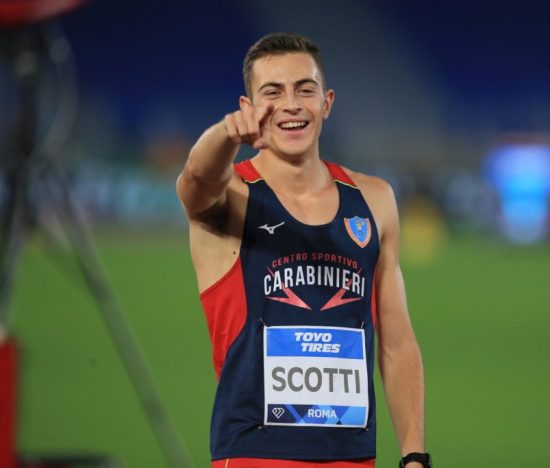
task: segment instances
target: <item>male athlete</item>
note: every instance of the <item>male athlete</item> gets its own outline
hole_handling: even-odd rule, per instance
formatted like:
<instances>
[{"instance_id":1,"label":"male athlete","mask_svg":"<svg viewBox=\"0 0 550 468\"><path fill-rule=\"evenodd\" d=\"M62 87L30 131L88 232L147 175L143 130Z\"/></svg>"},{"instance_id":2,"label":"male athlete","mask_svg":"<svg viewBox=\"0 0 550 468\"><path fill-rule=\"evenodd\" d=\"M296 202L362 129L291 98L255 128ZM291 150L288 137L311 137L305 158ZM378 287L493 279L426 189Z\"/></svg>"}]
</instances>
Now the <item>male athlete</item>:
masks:
<instances>
[{"instance_id":1,"label":"male athlete","mask_svg":"<svg viewBox=\"0 0 550 468\"><path fill-rule=\"evenodd\" d=\"M386 395L402 454L400 465L409 468L432 466L424 449L424 395L421 356L408 316L403 281L398 260L399 240L397 207L390 185L380 179L351 171L320 159L318 143L323 121L328 117L334 101L334 90L327 89L317 45L296 34L271 34L251 46L244 61L243 73L247 96L240 96L239 109L205 131L192 149L176 187L189 219L191 251L213 347L214 363L219 380L211 426L212 466L216 468L374 467L376 420L373 386L374 336L378 336L378 358ZM251 159L234 165L240 144L248 144L259 152Z\"/></svg>"}]
</instances>

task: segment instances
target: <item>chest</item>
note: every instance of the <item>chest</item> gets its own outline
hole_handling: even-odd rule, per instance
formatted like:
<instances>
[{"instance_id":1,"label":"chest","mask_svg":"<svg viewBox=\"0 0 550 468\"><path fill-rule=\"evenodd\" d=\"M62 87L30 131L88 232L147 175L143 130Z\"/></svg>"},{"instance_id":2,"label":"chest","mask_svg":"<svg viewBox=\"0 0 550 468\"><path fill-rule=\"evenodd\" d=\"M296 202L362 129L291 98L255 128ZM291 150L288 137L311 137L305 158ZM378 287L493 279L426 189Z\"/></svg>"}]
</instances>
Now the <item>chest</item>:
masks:
<instances>
[{"instance_id":1,"label":"chest","mask_svg":"<svg viewBox=\"0 0 550 468\"><path fill-rule=\"evenodd\" d=\"M371 295L371 285L378 254L378 243L372 216L360 192L350 187L338 187L335 194L328 192L315 203L309 204L290 198L278 198L274 192L265 186L258 185L252 187L244 237L241 252L244 281L246 285L248 303L253 310L261 312L265 322L274 325L309 323L310 319L328 326L342 326L342 320L347 321L345 326L356 327L365 320L366 305Z\"/></svg>"},{"instance_id":2,"label":"chest","mask_svg":"<svg viewBox=\"0 0 550 468\"><path fill-rule=\"evenodd\" d=\"M334 219L339 209L340 199L337 187L333 185L315 193L294 194L290 194L278 191L273 193L287 212L294 218L302 223L309 225L320 225L329 223Z\"/></svg>"}]
</instances>

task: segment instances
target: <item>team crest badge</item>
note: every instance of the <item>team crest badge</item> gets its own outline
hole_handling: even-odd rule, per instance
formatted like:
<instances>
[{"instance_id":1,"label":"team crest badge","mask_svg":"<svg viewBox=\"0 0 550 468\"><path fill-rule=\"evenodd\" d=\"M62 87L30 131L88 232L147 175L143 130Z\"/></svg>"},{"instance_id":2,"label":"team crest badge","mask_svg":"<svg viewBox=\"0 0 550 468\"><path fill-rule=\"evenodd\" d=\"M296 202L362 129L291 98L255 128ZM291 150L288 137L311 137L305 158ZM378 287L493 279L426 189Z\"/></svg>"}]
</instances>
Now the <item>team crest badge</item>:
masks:
<instances>
[{"instance_id":1,"label":"team crest badge","mask_svg":"<svg viewBox=\"0 0 550 468\"><path fill-rule=\"evenodd\" d=\"M367 245L370 240L371 236L371 229L370 220L367 218L361 218L357 216L351 218L344 218L344 222L348 233L351 238L359 247L363 248Z\"/></svg>"}]
</instances>

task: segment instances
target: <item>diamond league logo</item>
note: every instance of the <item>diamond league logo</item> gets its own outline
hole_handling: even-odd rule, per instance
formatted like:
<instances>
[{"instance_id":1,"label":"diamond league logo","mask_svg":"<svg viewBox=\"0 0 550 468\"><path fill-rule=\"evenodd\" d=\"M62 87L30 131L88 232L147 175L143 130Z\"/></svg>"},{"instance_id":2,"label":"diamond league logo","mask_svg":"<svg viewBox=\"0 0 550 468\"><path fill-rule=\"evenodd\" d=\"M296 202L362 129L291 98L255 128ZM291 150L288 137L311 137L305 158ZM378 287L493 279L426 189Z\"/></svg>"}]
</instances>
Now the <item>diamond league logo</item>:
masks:
<instances>
[{"instance_id":1,"label":"diamond league logo","mask_svg":"<svg viewBox=\"0 0 550 468\"><path fill-rule=\"evenodd\" d=\"M272 412L277 419L281 419L280 418L285 412L284 408L278 407L272 409Z\"/></svg>"}]
</instances>

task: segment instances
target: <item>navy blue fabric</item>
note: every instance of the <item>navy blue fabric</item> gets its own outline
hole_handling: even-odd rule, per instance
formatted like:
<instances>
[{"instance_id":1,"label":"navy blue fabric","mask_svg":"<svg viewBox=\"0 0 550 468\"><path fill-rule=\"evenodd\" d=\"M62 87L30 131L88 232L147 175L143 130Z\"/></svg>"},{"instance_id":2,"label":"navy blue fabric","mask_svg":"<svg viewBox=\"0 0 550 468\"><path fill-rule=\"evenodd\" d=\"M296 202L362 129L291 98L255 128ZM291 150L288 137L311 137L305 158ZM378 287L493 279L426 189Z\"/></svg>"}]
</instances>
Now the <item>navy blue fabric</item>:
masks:
<instances>
[{"instance_id":1,"label":"navy blue fabric","mask_svg":"<svg viewBox=\"0 0 550 468\"><path fill-rule=\"evenodd\" d=\"M248 184L250 190L242 246L240 251L247 302L247 319L242 331L229 349L222 370L215 400L211 429L211 445L212 459L240 457L261 458L332 460L375 457L376 420L374 391L372 382L374 362L374 327L372 319L371 300L374 272L379 252L379 238L372 214L359 189L336 181L340 199L338 212L333 221L325 225L315 226L305 225L292 217L263 180ZM263 364L263 324L268 326L293 325L310 325L365 328L370 405L367 428L346 428L263 425L264 411ZM319 252L332 254L358 262L357 267L366 278L364 296L359 300L324 310L320 310L341 288L318 285L300 285L291 288L312 310L266 298L265 289L266 274L298 265L337 265L333 262L312 260L313 254ZM357 217L369 219L372 231L369 243L363 249L354 241L346 228L344 219ZM306 253L309 259L274 267L274 260L298 253ZM283 223L271 233L259 226L274 226ZM282 291L276 291L269 296L287 297ZM360 297L348 290L343 298ZM341 263L340 267L355 271L351 268Z\"/></svg>"}]
</instances>

